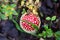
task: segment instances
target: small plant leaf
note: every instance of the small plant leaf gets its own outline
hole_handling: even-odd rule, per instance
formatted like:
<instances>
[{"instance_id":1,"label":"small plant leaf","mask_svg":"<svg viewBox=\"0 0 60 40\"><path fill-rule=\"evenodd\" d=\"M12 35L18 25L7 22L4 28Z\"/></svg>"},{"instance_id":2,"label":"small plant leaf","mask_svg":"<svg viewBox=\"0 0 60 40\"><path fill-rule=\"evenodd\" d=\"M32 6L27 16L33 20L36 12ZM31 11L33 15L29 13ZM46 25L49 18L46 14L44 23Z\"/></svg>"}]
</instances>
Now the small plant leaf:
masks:
<instances>
[{"instance_id":1,"label":"small plant leaf","mask_svg":"<svg viewBox=\"0 0 60 40\"><path fill-rule=\"evenodd\" d=\"M4 14L0 14L0 16L2 20L6 20L7 18Z\"/></svg>"},{"instance_id":2,"label":"small plant leaf","mask_svg":"<svg viewBox=\"0 0 60 40\"><path fill-rule=\"evenodd\" d=\"M45 31L46 30L48 30L48 25L46 23L44 26Z\"/></svg>"},{"instance_id":3,"label":"small plant leaf","mask_svg":"<svg viewBox=\"0 0 60 40\"><path fill-rule=\"evenodd\" d=\"M11 20L12 19L12 15L9 15L9 19Z\"/></svg>"},{"instance_id":4,"label":"small plant leaf","mask_svg":"<svg viewBox=\"0 0 60 40\"><path fill-rule=\"evenodd\" d=\"M52 21L56 20L56 16L54 16L51 18L51 22Z\"/></svg>"},{"instance_id":5,"label":"small plant leaf","mask_svg":"<svg viewBox=\"0 0 60 40\"><path fill-rule=\"evenodd\" d=\"M40 33L39 32L38 37L41 37L44 36Z\"/></svg>"},{"instance_id":6,"label":"small plant leaf","mask_svg":"<svg viewBox=\"0 0 60 40\"><path fill-rule=\"evenodd\" d=\"M53 33L51 29L49 29L45 32L47 32L47 37L52 37L53 35Z\"/></svg>"},{"instance_id":7,"label":"small plant leaf","mask_svg":"<svg viewBox=\"0 0 60 40\"><path fill-rule=\"evenodd\" d=\"M11 12L13 12L13 15L18 15L18 14L15 10Z\"/></svg>"},{"instance_id":8,"label":"small plant leaf","mask_svg":"<svg viewBox=\"0 0 60 40\"><path fill-rule=\"evenodd\" d=\"M60 40L60 31L58 31L56 32L55 33L56 40Z\"/></svg>"},{"instance_id":9,"label":"small plant leaf","mask_svg":"<svg viewBox=\"0 0 60 40\"><path fill-rule=\"evenodd\" d=\"M47 35L46 31L43 31L42 34L45 39Z\"/></svg>"},{"instance_id":10,"label":"small plant leaf","mask_svg":"<svg viewBox=\"0 0 60 40\"><path fill-rule=\"evenodd\" d=\"M56 37L56 40L60 40L60 37Z\"/></svg>"},{"instance_id":11,"label":"small plant leaf","mask_svg":"<svg viewBox=\"0 0 60 40\"><path fill-rule=\"evenodd\" d=\"M23 9L22 14L24 14L26 12L24 8Z\"/></svg>"},{"instance_id":12,"label":"small plant leaf","mask_svg":"<svg viewBox=\"0 0 60 40\"><path fill-rule=\"evenodd\" d=\"M36 25L32 23L33 24L31 24L33 28L35 28L38 32L38 26L36 26Z\"/></svg>"},{"instance_id":13,"label":"small plant leaf","mask_svg":"<svg viewBox=\"0 0 60 40\"><path fill-rule=\"evenodd\" d=\"M12 8L16 7L16 4L11 4L11 7L14 7Z\"/></svg>"},{"instance_id":14,"label":"small plant leaf","mask_svg":"<svg viewBox=\"0 0 60 40\"><path fill-rule=\"evenodd\" d=\"M47 19L48 21L52 19L50 17L46 17L46 21Z\"/></svg>"},{"instance_id":15,"label":"small plant leaf","mask_svg":"<svg viewBox=\"0 0 60 40\"><path fill-rule=\"evenodd\" d=\"M60 31L56 31L58 32L55 32L56 36L60 36Z\"/></svg>"},{"instance_id":16,"label":"small plant leaf","mask_svg":"<svg viewBox=\"0 0 60 40\"><path fill-rule=\"evenodd\" d=\"M44 24L44 28L46 31L46 36L48 37L52 37L53 36L53 32L50 28L49 30L47 23L45 26Z\"/></svg>"},{"instance_id":17,"label":"small plant leaf","mask_svg":"<svg viewBox=\"0 0 60 40\"><path fill-rule=\"evenodd\" d=\"M8 11L6 9L2 9L0 10L4 13Z\"/></svg>"}]
</instances>

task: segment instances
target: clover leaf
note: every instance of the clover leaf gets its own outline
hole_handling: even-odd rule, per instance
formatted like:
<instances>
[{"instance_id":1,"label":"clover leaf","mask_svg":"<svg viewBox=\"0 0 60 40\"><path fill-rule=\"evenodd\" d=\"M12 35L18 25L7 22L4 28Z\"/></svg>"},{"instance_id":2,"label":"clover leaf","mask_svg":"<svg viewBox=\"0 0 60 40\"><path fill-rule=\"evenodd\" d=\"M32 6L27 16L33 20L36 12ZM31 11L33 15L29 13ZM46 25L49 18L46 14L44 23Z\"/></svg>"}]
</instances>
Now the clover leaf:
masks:
<instances>
[{"instance_id":1,"label":"clover leaf","mask_svg":"<svg viewBox=\"0 0 60 40\"><path fill-rule=\"evenodd\" d=\"M52 21L56 20L56 16L54 16L51 18L51 22Z\"/></svg>"},{"instance_id":2,"label":"clover leaf","mask_svg":"<svg viewBox=\"0 0 60 40\"><path fill-rule=\"evenodd\" d=\"M52 19L50 17L46 17L46 21L47 19L48 21Z\"/></svg>"}]
</instances>

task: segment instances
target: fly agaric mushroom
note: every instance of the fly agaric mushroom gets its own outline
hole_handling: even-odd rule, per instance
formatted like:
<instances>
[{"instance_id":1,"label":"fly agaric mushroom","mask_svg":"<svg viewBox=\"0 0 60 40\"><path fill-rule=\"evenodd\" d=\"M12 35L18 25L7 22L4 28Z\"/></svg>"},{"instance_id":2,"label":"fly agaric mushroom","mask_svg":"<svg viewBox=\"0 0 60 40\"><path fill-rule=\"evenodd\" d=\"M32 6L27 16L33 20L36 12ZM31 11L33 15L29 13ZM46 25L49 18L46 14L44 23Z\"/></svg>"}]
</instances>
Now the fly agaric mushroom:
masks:
<instances>
[{"instance_id":1,"label":"fly agaric mushroom","mask_svg":"<svg viewBox=\"0 0 60 40\"><path fill-rule=\"evenodd\" d=\"M39 16L36 15L32 13L26 13L22 15L20 19L20 25L23 30L28 33L36 33L36 29L33 27L32 26L32 25L27 22L30 22L34 24L39 28L41 23ZM21 21L24 20L26 21Z\"/></svg>"}]
</instances>

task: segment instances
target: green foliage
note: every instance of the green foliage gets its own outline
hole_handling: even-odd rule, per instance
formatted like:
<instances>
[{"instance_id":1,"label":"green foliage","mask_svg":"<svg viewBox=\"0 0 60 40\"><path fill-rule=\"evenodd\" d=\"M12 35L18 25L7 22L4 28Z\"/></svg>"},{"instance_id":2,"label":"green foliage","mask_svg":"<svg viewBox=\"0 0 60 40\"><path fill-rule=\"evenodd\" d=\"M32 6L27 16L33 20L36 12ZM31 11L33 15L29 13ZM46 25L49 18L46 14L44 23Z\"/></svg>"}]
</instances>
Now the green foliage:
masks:
<instances>
[{"instance_id":1,"label":"green foliage","mask_svg":"<svg viewBox=\"0 0 60 40\"><path fill-rule=\"evenodd\" d=\"M14 23L16 27L19 31L24 32L22 29L15 20L12 20Z\"/></svg>"},{"instance_id":2,"label":"green foliage","mask_svg":"<svg viewBox=\"0 0 60 40\"><path fill-rule=\"evenodd\" d=\"M0 13L0 19L5 20L8 18L3 14Z\"/></svg>"},{"instance_id":3,"label":"green foliage","mask_svg":"<svg viewBox=\"0 0 60 40\"><path fill-rule=\"evenodd\" d=\"M56 40L60 40L60 37L56 37Z\"/></svg>"},{"instance_id":4,"label":"green foliage","mask_svg":"<svg viewBox=\"0 0 60 40\"><path fill-rule=\"evenodd\" d=\"M60 31L58 31L56 32L55 33L56 40L60 40Z\"/></svg>"},{"instance_id":5,"label":"green foliage","mask_svg":"<svg viewBox=\"0 0 60 40\"><path fill-rule=\"evenodd\" d=\"M16 4L11 4L11 7L14 7L12 8L16 7Z\"/></svg>"},{"instance_id":6,"label":"green foliage","mask_svg":"<svg viewBox=\"0 0 60 40\"><path fill-rule=\"evenodd\" d=\"M18 14L15 10L14 8L16 7L16 4L10 4L12 5L6 4L7 5L2 4L0 8L0 13L1 11L0 15L1 13L1 19L6 20L9 18L10 19L14 18L13 17L13 15L18 15Z\"/></svg>"},{"instance_id":7,"label":"green foliage","mask_svg":"<svg viewBox=\"0 0 60 40\"><path fill-rule=\"evenodd\" d=\"M36 29L38 32L38 28L35 24L31 23L32 27Z\"/></svg>"},{"instance_id":8,"label":"green foliage","mask_svg":"<svg viewBox=\"0 0 60 40\"><path fill-rule=\"evenodd\" d=\"M52 0L55 2L57 2L57 0Z\"/></svg>"},{"instance_id":9,"label":"green foliage","mask_svg":"<svg viewBox=\"0 0 60 40\"><path fill-rule=\"evenodd\" d=\"M45 30L44 32L43 30L42 34L45 39L47 35Z\"/></svg>"},{"instance_id":10,"label":"green foliage","mask_svg":"<svg viewBox=\"0 0 60 40\"><path fill-rule=\"evenodd\" d=\"M53 31L52 30L48 28L48 25L44 25L45 32L44 30L43 32L38 34L39 37L44 37L42 38L51 37L53 36Z\"/></svg>"},{"instance_id":11,"label":"green foliage","mask_svg":"<svg viewBox=\"0 0 60 40\"><path fill-rule=\"evenodd\" d=\"M42 33L39 33L38 36L39 38L43 36Z\"/></svg>"},{"instance_id":12,"label":"green foliage","mask_svg":"<svg viewBox=\"0 0 60 40\"><path fill-rule=\"evenodd\" d=\"M9 2L9 0L4 0L4 2Z\"/></svg>"},{"instance_id":13,"label":"green foliage","mask_svg":"<svg viewBox=\"0 0 60 40\"><path fill-rule=\"evenodd\" d=\"M49 29L45 32L47 32L47 37L52 37L53 35L53 31L50 29Z\"/></svg>"},{"instance_id":14,"label":"green foliage","mask_svg":"<svg viewBox=\"0 0 60 40\"><path fill-rule=\"evenodd\" d=\"M44 25L44 29L47 30L48 30L48 25L46 25L48 24Z\"/></svg>"},{"instance_id":15,"label":"green foliage","mask_svg":"<svg viewBox=\"0 0 60 40\"><path fill-rule=\"evenodd\" d=\"M55 32L56 35L59 36L60 36L60 31Z\"/></svg>"},{"instance_id":16,"label":"green foliage","mask_svg":"<svg viewBox=\"0 0 60 40\"><path fill-rule=\"evenodd\" d=\"M56 20L56 16L54 16L51 18L51 22L52 21Z\"/></svg>"},{"instance_id":17,"label":"green foliage","mask_svg":"<svg viewBox=\"0 0 60 40\"><path fill-rule=\"evenodd\" d=\"M23 14L27 11L23 8L22 13Z\"/></svg>"},{"instance_id":18,"label":"green foliage","mask_svg":"<svg viewBox=\"0 0 60 40\"><path fill-rule=\"evenodd\" d=\"M46 21L47 19L48 21L52 19L50 17L46 17Z\"/></svg>"},{"instance_id":19,"label":"green foliage","mask_svg":"<svg viewBox=\"0 0 60 40\"><path fill-rule=\"evenodd\" d=\"M56 16L52 16L52 18L50 17L46 17L46 20L51 21L49 20L53 21L56 20Z\"/></svg>"}]
</instances>

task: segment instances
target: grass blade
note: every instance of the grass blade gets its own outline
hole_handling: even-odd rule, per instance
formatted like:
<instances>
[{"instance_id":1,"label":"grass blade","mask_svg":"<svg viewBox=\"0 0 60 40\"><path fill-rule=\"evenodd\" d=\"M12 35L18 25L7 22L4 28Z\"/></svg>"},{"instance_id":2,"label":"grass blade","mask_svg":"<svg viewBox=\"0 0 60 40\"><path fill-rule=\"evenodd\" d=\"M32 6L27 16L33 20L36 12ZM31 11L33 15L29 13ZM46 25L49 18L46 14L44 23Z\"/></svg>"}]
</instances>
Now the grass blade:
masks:
<instances>
[{"instance_id":1,"label":"grass blade","mask_svg":"<svg viewBox=\"0 0 60 40\"><path fill-rule=\"evenodd\" d=\"M23 30L18 24L15 20L11 20L15 23L17 29L22 32L25 32Z\"/></svg>"}]
</instances>

